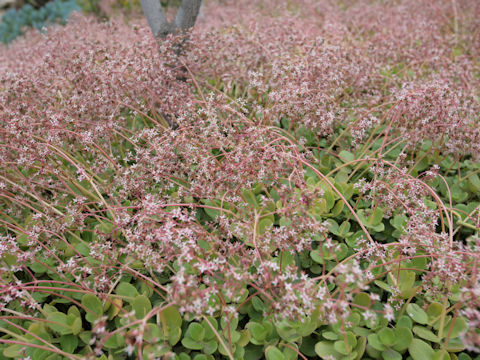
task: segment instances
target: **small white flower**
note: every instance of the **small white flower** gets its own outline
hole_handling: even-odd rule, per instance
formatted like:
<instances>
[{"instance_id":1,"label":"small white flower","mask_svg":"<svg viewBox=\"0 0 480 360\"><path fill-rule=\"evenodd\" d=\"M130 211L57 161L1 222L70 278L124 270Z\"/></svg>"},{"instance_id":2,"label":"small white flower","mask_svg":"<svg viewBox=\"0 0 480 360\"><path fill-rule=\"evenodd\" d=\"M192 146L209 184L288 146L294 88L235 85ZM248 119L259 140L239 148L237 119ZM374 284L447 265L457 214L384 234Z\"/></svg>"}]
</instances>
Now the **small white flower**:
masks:
<instances>
[{"instance_id":1,"label":"small white flower","mask_svg":"<svg viewBox=\"0 0 480 360\"><path fill-rule=\"evenodd\" d=\"M130 344L125 348L125 352L130 356L131 356L135 349L135 346L131 344Z\"/></svg>"},{"instance_id":2,"label":"small white flower","mask_svg":"<svg viewBox=\"0 0 480 360\"><path fill-rule=\"evenodd\" d=\"M385 304L384 308L385 312L384 316L389 322L394 320L395 318L393 310L390 304Z\"/></svg>"}]
</instances>

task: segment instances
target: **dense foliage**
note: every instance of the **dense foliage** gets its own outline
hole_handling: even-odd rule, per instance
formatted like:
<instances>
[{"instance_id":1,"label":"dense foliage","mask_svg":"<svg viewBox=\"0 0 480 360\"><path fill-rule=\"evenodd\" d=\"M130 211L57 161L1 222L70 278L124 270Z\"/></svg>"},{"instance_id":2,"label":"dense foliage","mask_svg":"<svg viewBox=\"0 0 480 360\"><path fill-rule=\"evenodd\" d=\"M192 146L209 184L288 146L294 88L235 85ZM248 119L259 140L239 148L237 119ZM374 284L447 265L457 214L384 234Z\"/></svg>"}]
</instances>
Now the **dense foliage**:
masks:
<instances>
[{"instance_id":1,"label":"dense foliage","mask_svg":"<svg viewBox=\"0 0 480 360\"><path fill-rule=\"evenodd\" d=\"M252 359L473 359L480 350L480 174L479 72L480 4L475 0L437 1L290 1L246 1L207 4L194 32L187 39L171 38L157 45L144 23L128 26L119 20L104 23L78 16L65 27L51 27L46 35L31 34L0 53L0 350L0 359Z\"/></svg>"},{"instance_id":2,"label":"dense foliage","mask_svg":"<svg viewBox=\"0 0 480 360\"><path fill-rule=\"evenodd\" d=\"M40 30L53 23L60 23L65 24L67 19L73 11L79 10L80 8L75 0L54 0L36 10L32 5L28 4L17 10L13 8L8 10L5 14L2 15L0 23L0 43L8 44L16 38L24 33L25 30L29 28L34 28Z\"/></svg>"}]
</instances>

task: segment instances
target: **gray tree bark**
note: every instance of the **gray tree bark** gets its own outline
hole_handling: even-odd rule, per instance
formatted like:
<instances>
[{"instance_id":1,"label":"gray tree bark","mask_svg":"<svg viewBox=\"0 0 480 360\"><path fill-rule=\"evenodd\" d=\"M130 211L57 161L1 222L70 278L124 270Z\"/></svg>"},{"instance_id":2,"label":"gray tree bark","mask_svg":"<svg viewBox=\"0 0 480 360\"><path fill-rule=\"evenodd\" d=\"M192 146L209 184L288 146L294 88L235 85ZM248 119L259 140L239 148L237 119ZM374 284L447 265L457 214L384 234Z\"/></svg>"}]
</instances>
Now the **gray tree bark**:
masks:
<instances>
[{"instance_id":1,"label":"gray tree bark","mask_svg":"<svg viewBox=\"0 0 480 360\"><path fill-rule=\"evenodd\" d=\"M201 3L201 0L182 0L174 21L170 23L167 19L162 8L160 0L140 0L141 6L153 34L159 38L164 38L170 34L177 34L181 32L184 32L194 25L198 15Z\"/></svg>"}]
</instances>

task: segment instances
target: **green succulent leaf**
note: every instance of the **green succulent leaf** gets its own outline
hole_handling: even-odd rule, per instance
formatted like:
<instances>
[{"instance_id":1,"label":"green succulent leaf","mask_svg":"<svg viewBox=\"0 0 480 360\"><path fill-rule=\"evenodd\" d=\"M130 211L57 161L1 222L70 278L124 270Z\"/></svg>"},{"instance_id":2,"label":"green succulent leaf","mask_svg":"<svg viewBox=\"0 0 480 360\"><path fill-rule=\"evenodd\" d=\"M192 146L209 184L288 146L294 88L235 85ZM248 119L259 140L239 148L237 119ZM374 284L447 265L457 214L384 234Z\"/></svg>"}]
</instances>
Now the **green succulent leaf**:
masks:
<instances>
[{"instance_id":1,"label":"green succulent leaf","mask_svg":"<svg viewBox=\"0 0 480 360\"><path fill-rule=\"evenodd\" d=\"M310 253L310 255L311 259L317 263L322 264L324 264L324 260L323 253L317 249L318 250L312 250Z\"/></svg>"},{"instance_id":2,"label":"green succulent leaf","mask_svg":"<svg viewBox=\"0 0 480 360\"><path fill-rule=\"evenodd\" d=\"M138 294L138 292L136 288L132 284L125 282L120 282L117 286L115 290L116 294L130 298L131 298L132 301Z\"/></svg>"},{"instance_id":3,"label":"green succulent leaf","mask_svg":"<svg viewBox=\"0 0 480 360\"><path fill-rule=\"evenodd\" d=\"M414 286L416 276L414 271L410 271L404 270L399 272L398 281L399 291L404 292L410 289Z\"/></svg>"},{"instance_id":4,"label":"green succulent leaf","mask_svg":"<svg viewBox=\"0 0 480 360\"><path fill-rule=\"evenodd\" d=\"M339 339L339 335L335 332L331 331L326 331L322 332L322 337L326 338L325 339L334 341Z\"/></svg>"},{"instance_id":5,"label":"green succulent leaf","mask_svg":"<svg viewBox=\"0 0 480 360\"><path fill-rule=\"evenodd\" d=\"M82 320L81 316L73 314L68 314L67 317L67 322L68 324L71 328L73 335L76 335L82 331Z\"/></svg>"},{"instance_id":6,"label":"green succulent leaf","mask_svg":"<svg viewBox=\"0 0 480 360\"><path fill-rule=\"evenodd\" d=\"M371 304L371 300L370 295L364 292L359 292L361 293L356 294L353 299L353 303L363 307L370 308Z\"/></svg>"},{"instance_id":7,"label":"green succulent leaf","mask_svg":"<svg viewBox=\"0 0 480 360\"><path fill-rule=\"evenodd\" d=\"M430 320L438 317L442 314L443 309L443 305L437 302L434 302L428 305L426 312Z\"/></svg>"},{"instance_id":8,"label":"green succulent leaf","mask_svg":"<svg viewBox=\"0 0 480 360\"><path fill-rule=\"evenodd\" d=\"M117 349L125 345L125 339L121 334L117 333L116 333L107 340L104 345L106 349Z\"/></svg>"},{"instance_id":9,"label":"green succulent leaf","mask_svg":"<svg viewBox=\"0 0 480 360\"><path fill-rule=\"evenodd\" d=\"M345 202L342 200L340 200L336 202L330 213L330 216L336 217L341 214L345 206ZM342 232L338 234L347 234L344 232ZM344 231L343 229L342 231Z\"/></svg>"},{"instance_id":10,"label":"green succulent leaf","mask_svg":"<svg viewBox=\"0 0 480 360\"><path fill-rule=\"evenodd\" d=\"M181 327L182 323L182 319L181 315L175 306L170 306L161 311L160 316L163 321L165 321L165 325L169 327L170 328L177 328Z\"/></svg>"},{"instance_id":11,"label":"green succulent leaf","mask_svg":"<svg viewBox=\"0 0 480 360\"><path fill-rule=\"evenodd\" d=\"M21 355L22 351L23 345L19 345L15 344L16 345L11 345L7 347L4 348L3 352L3 356L5 356L7 358L17 358L20 353Z\"/></svg>"},{"instance_id":12,"label":"green succulent leaf","mask_svg":"<svg viewBox=\"0 0 480 360\"><path fill-rule=\"evenodd\" d=\"M251 334L248 330L244 329L246 330L242 330L238 333L240 333L240 337L237 343L239 346L244 347L248 344L251 338Z\"/></svg>"},{"instance_id":13,"label":"green succulent leaf","mask_svg":"<svg viewBox=\"0 0 480 360\"><path fill-rule=\"evenodd\" d=\"M436 335L429 329L425 327L421 326L414 326L412 330L417 336L423 339L436 343L440 341L440 338Z\"/></svg>"},{"instance_id":14,"label":"green succulent leaf","mask_svg":"<svg viewBox=\"0 0 480 360\"><path fill-rule=\"evenodd\" d=\"M357 212L357 214L363 225L369 229L379 232L380 232L386 229L382 221L383 220L383 216L384 214L382 209L378 207L376 209L372 211L368 214L366 214L365 210L362 209Z\"/></svg>"},{"instance_id":15,"label":"green succulent leaf","mask_svg":"<svg viewBox=\"0 0 480 360\"><path fill-rule=\"evenodd\" d=\"M382 358L385 360L402 360L402 355L398 352L392 349L388 348L382 352Z\"/></svg>"},{"instance_id":16,"label":"green succulent leaf","mask_svg":"<svg viewBox=\"0 0 480 360\"><path fill-rule=\"evenodd\" d=\"M413 326L413 323L410 317L403 315L397 320L396 325L397 328L401 327L405 327L411 330Z\"/></svg>"},{"instance_id":17,"label":"green succulent leaf","mask_svg":"<svg viewBox=\"0 0 480 360\"><path fill-rule=\"evenodd\" d=\"M135 317L138 319L143 319L147 314L147 313L151 311L152 307L151 303L147 296L143 295L139 295L134 298L134 299L132 303L132 307L135 312Z\"/></svg>"},{"instance_id":18,"label":"green succulent leaf","mask_svg":"<svg viewBox=\"0 0 480 360\"><path fill-rule=\"evenodd\" d=\"M349 151L343 150L341 151L340 151L338 155L339 155L340 159L344 161L345 162L350 162L354 160L355 160L355 155Z\"/></svg>"},{"instance_id":19,"label":"green succulent leaf","mask_svg":"<svg viewBox=\"0 0 480 360\"><path fill-rule=\"evenodd\" d=\"M452 327L452 320L448 322L447 323L444 329L444 335L448 334L450 331L450 339L453 339L458 337L467 331L468 327L468 326L465 320L461 317L457 317L454 322Z\"/></svg>"},{"instance_id":20,"label":"green succulent leaf","mask_svg":"<svg viewBox=\"0 0 480 360\"><path fill-rule=\"evenodd\" d=\"M278 324L277 323L276 330L277 332L281 338L287 342L293 342L298 341L301 337L302 336L298 333L297 329L290 327L288 324L282 323Z\"/></svg>"},{"instance_id":21,"label":"green succulent leaf","mask_svg":"<svg viewBox=\"0 0 480 360\"><path fill-rule=\"evenodd\" d=\"M416 304L412 303L411 303L407 305L407 314L416 322L420 324L427 324L428 322L428 317L427 313Z\"/></svg>"},{"instance_id":22,"label":"green succulent leaf","mask_svg":"<svg viewBox=\"0 0 480 360\"><path fill-rule=\"evenodd\" d=\"M257 360L261 359L264 355L264 350L263 346L257 346L252 344L248 344L245 348L244 359L247 360Z\"/></svg>"},{"instance_id":23,"label":"green succulent leaf","mask_svg":"<svg viewBox=\"0 0 480 360\"><path fill-rule=\"evenodd\" d=\"M351 225L349 221L344 221L339 227L336 233L334 234L342 238L345 238L351 234L352 234L351 231L350 233ZM342 203L343 205L343 200Z\"/></svg>"},{"instance_id":24,"label":"green succulent leaf","mask_svg":"<svg viewBox=\"0 0 480 360\"><path fill-rule=\"evenodd\" d=\"M413 340L413 336L412 332L408 327L404 326L399 326L394 329L395 334L395 337L396 341L394 346L393 347L394 350L401 352L405 351L410 345L412 340Z\"/></svg>"},{"instance_id":25,"label":"green succulent leaf","mask_svg":"<svg viewBox=\"0 0 480 360\"><path fill-rule=\"evenodd\" d=\"M68 319L66 314L59 312L54 312L49 314L47 318L48 321L48 325L52 330L57 332L62 335L71 334L73 331L72 327L68 324Z\"/></svg>"},{"instance_id":26,"label":"green succulent leaf","mask_svg":"<svg viewBox=\"0 0 480 360\"><path fill-rule=\"evenodd\" d=\"M217 350L218 346L218 344L216 340L211 340L209 341L204 343L203 350L204 353L208 355L214 354Z\"/></svg>"},{"instance_id":27,"label":"green succulent leaf","mask_svg":"<svg viewBox=\"0 0 480 360\"><path fill-rule=\"evenodd\" d=\"M427 343L419 339L414 338L416 339L413 339L409 347L408 348L409 353L413 360L419 360L432 359L435 353L431 346Z\"/></svg>"},{"instance_id":28,"label":"green succulent leaf","mask_svg":"<svg viewBox=\"0 0 480 360\"><path fill-rule=\"evenodd\" d=\"M268 346L265 350L265 355L267 360L286 360L285 356L284 355L277 347L273 346Z\"/></svg>"},{"instance_id":29,"label":"green succulent leaf","mask_svg":"<svg viewBox=\"0 0 480 360\"><path fill-rule=\"evenodd\" d=\"M152 323L148 323L145 327L145 331L143 337L144 340L149 342L153 342L154 340L163 339L163 334L160 326L157 325Z\"/></svg>"},{"instance_id":30,"label":"green succulent leaf","mask_svg":"<svg viewBox=\"0 0 480 360\"><path fill-rule=\"evenodd\" d=\"M207 340L215 339L216 335L214 331L214 330L218 330L218 324L216 319L211 316L209 316L208 318L207 316L208 322L204 319L201 323L205 331L205 336L203 337Z\"/></svg>"},{"instance_id":31,"label":"green succulent leaf","mask_svg":"<svg viewBox=\"0 0 480 360\"><path fill-rule=\"evenodd\" d=\"M198 354L192 359L195 360L208 360L208 357L206 355L202 354Z\"/></svg>"},{"instance_id":32,"label":"green succulent leaf","mask_svg":"<svg viewBox=\"0 0 480 360\"><path fill-rule=\"evenodd\" d=\"M432 360L451 360L450 354L445 350L439 350L437 351L436 351L432 358Z\"/></svg>"},{"instance_id":33,"label":"green succulent leaf","mask_svg":"<svg viewBox=\"0 0 480 360\"><path fill-rule=\"evenodd\" d=\"M258 323L254 322L251 322L246 325L246 327L250 332L252 336L253 340L255 340L258 342L265 340L268 334L268 330L262 325Z\"/></svg>"},{"instance_id":34,"label":"green succulent leaf","mask_svg":"<svg viewBox=\"0 0 480 360\"><path fill-rule=\"evenodd\" d=\"M257 296L256 296L251 299L252 303L252 307L253 305L254 309L260 312L264 311L266 309L265 306L265 305L261 299Z\"/></svg>"},{"instance_id":35,"label":"green succulent leaf","mask_svg":"<svg viewBox=\"0 0 480 360\"><path fill-rule=\"evenodd\" d=\"M394 345L396 341L395 333L392 329L388 328L382 328L378 333L378 337L382 344L388 347L390 347Z\"/></svg>"},{"instance_id":36,"label":"green succulent leaf","mask_svg":"<svg viewBox=\"0 0 480 360\"><path fill-rule=\"evenodd\" d=\"M92 338L92 335L91 331L82 331L82 332L78 334L78 336L85 344L89 344Z\"/></svg>"},{"instance_id":37,"label":"green succulent leaf","mask_svg":"<svg viewBox=\"0 0 480 360\"><path fill-rule=\"evenodd\" d=\"M190 338L197 342L201 342L204 338L205 334L205 330L203 326L199 323L193 322L192 324L191 322L186 332L185 336Z\"/></svg>"},{"instance_id":38,"label":"green succulent leaf","mask_svg":"<svg viewBox=\"0 0 480 360\"><path fill-rule=\"evenodd\" d=\"M201 342L196 341L193 339L189 337L183 337L181 341L182 344L185 348L193 350L202 350L204 346Z\"/></svg>"},{"instance_id":39,"label":"green succulent leaf","mask_svg":"<svg viewBox=\"0 0 480 360\"><path fill-rule=\"evenodd\" d=\"M329 359L332 357L336 359L340 359L342 356L340 353L335 350L334 345L332 342L326 341L321 341L316 343L315 348L315 352L320 358L325 359Z\"/></svg>"},{"instance_id":40,"label":"green succulent leaf","mask_svg":"<svg viewBox=\"0 0 480 360\"><path fill-rule=\"evenodd\" d=\"M366 345L367 341L366 337L362 336L358 338L357 345L355 349L356 354L357 352L356 360L358 360L362 359L366 349Z\"/></svg>"},{"instance_id":41,"label":"green succulent leaf","mask_svg":"<svg viewBox=\"0 0 480 360\"><path fill-rule=\"evenodd\" d=\"M381 342L378 335L374 333L369 335L368 335L367 339L370 346L379 351L383 351L386 349L385 345Z\"/></svg>"},{"instance_id":42,"label":"green succulent leaf","mask_svg":"<svg viewBox=\"0 0 480 360\"><path fill-rule=\"evenodd\" d=\"M297 360L298 358L298 345L294 343L290 343L289 346L284 345L283 350L283 354L285 358L285 360Z\"/></svg>"},{"instance_id":43,"label":"green succulent leaf","mask_svg":"<svg viewBox=\"0 0 480 360\"><path fill-rule=\"evenodd\" d=\"M459 352L465 349L465 346L462 341L458 338L453 338L455 339L450 339L448 343L445 348L449 352Z\"/></svg>"},{"instance_id":44,"label":"green succulent leaf","mask_svg":"<svg viewBox=\"0 0 480 360\"><path fill-rule=\"evenodd\" d=\"M101 317L103 313L103 306L101 301L95 295L91 294L86 294L82 297L81 301L82 305L86 307L87 311L85 317L88 322L93 323Z\"/></svg>"}]
</instances>

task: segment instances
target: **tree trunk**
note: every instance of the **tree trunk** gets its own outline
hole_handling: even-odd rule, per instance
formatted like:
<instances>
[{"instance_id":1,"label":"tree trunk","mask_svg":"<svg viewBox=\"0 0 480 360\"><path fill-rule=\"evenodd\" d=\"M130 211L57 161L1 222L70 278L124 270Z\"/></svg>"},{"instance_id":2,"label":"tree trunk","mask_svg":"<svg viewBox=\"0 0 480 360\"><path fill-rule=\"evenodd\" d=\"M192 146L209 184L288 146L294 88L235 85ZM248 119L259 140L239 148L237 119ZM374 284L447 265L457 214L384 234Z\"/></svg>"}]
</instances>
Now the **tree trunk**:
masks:
<instances>
[{"instance_id":1,"label":"tree trunk","mask_svg":"<svg viewBox=\"0 0 480 360\"><path fill-rule=\"evenodd\" d=\"M141 6L153 35L157 38L163 39L170 34L180 34L184 33L194 25L200 10L201 0L182 0L173 23L168 21L162 8L160 0L140 0ZM174 117L158 109L159 112L171 128L176 129L178 125ZM186 67L180 66L177 72L177 81L186 82ZM181 55L183 48L183 40L178 44L174 44L174 50L177 56ZM178 64L174 64L173 66L178 66Z\"/></svg>"},{"instance_id":2,"label":"tree trunk","mask_svg":"<svg viewBox=\"0 0 480 360\"><path fill-rule=\"evenodd\" d=\"M182 0L174 21L170 22L167 20L161 5L160 0L140 0L141 6L152 32L156 38L164 38L170 34L176 34L187 31L189 29L194 25L200 9L201 0Z\"/></svg>"}]
</instances>

